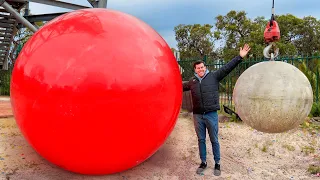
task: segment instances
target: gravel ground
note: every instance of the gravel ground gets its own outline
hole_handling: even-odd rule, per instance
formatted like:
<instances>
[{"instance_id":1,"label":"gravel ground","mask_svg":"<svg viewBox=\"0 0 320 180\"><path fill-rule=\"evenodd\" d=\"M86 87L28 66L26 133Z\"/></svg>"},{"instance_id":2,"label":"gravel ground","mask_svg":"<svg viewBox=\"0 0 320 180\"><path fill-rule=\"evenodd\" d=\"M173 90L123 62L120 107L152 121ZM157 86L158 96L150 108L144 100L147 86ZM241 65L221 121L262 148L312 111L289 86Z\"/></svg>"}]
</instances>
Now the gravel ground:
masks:
<instances>
[{"instance_id":1,"label":"gravel ground","mask_svg":"<svg viewBox=\"0 0 320 180\"><path fill-rule=\"evenodd\" d=\"M222 173L220 177L213 176L213 158L209 139L207 139L208 147L208 168L203 175L196 175L195 172L199 164L197 140L193 127L193 123L190 114L186 113L181 113L174 130L165 143L153 156L139 166L117 174L102 176L87 176L71 173L55 166L38 155L27 143L17 127L13 117L5 118L0 118L0 179L21 180L38 180L42 179L51 180L65 179L72 180L91 179L95 180L102 179L168 179L172 180L179 179L275 179L318 179L320 178L307 172L309 165L320 162L320 135L318 132L312 134L299 128L293 130L285 133L277 134L267 134L259 132L242 123L238 123L226 122L220 123L221 163ZM308 147L315 150L313 151L307 151Z\"/></svg>"}]
</instances>

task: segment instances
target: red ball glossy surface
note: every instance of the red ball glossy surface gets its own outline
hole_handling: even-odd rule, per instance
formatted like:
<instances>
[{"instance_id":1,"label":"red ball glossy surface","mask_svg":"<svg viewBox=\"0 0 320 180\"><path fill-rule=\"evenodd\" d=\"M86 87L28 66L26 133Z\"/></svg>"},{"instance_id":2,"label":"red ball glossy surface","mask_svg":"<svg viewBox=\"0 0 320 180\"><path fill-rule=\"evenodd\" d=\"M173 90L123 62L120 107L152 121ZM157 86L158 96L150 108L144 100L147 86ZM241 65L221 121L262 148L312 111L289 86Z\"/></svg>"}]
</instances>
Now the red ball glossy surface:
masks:
<instances>
[{"instance_id":1,"label":"red ball glossy surface","mask_svg":"<svg viewBox=\"0 0 320 180\"><path fill-rule=\"evenodd\" d=\"M49 22L37 32L31 38L23 48L16 62L12 76L11 91L11 98L14 115L18 125L26 139L39 154L49 161L67 170L84 174L108 174L123 171L140 164L156 152L170 134L175 125L180 108L182 97L182 82L178 65L168 45L158 33L142 21L130 15L115 11L103 9L84 9L65 14Z\"/></svg>"}]
</instances>

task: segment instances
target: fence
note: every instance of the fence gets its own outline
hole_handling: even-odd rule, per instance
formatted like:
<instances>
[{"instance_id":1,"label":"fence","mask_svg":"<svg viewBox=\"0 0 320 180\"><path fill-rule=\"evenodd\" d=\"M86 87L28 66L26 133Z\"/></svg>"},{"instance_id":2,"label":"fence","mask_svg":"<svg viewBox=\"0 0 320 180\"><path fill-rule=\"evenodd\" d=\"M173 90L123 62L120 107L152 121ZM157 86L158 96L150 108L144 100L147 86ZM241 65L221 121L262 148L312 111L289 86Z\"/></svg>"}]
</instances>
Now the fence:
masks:
<instances>
[{"instance_id":1,"label":"fence","mask_svg":"<svg viewBox=\"0 0 320 180\"><path fill-rule=\"evenodd\" d=\"M291 64L295 66L301 70L308 78L310 82L313 89L314 97L314 102L319 102L319 78L320 60L320 56L308 56L306 57L282 57L277 59L277 61L283 61ZM238 78L246 69L255 64L266 60L262 59L251 59L249 58L241 63L226 77L220 82L219 90L220 92L220 105L227 107L235 111L232 100L232 95L234 86ZM0 70L0 95L10 95L10 81L12 69L7 71ZM183 80L186 81L195 74L191 63L198 59L192 59L190 60L186 60L178 61L180 66ZM214 71L223 66L225 62L221 60L217 60L207 59L206 56L202 59L207 62L207 67L209 71ZM191 97L189 92L185 92L183 101L182 105L184 109L191 111L192 107Z\"/></svg>"},{"instance_id":2,"label":"fence","mask_svg":"<svg viewBox=\"0 0 320 180\"><path fill-rule=\"evenodd\" d=\"M314 97L314 102L319 103L319 78L320 60L320 56L307 56L305 57L280 57L275 61L281 61L289 63L293 65L302 71L306 75L310 82L313 89ZM220 102L221 108L226 107L234 111L235 111L234 105L232 99L233 90L236 82L239 77L246 69L255 64L267 60L263 59L255 59L249 58L242 62L227 76L220 82L219 90L220 92ZM192 65L195 59L191 60L186 60L178 61L182 75L182 80L186 81L195 74ZM224 61L218 60L211 60L206 64L208 71L214 71L226 64ZM184 93L183 108L188 110L192 109L192 103L187 101L191 101L190 95L188 93ZM203 60L206 62L209 60L206 57Z\"/></svg>"}]
</instances>

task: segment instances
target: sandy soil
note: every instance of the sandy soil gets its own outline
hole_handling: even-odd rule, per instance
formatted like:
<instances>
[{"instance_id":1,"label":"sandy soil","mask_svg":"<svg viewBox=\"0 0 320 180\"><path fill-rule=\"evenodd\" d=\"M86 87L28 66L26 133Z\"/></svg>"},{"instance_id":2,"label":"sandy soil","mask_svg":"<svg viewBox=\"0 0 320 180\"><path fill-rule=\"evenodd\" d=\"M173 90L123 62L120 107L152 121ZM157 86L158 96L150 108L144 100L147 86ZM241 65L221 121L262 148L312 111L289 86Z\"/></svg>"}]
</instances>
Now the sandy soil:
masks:
<instances>
[{"instance_id":1,"label":"sandy soil","mask_svg":"<svg viewBox=\"0 0 320 180\"><path fill-rule=\"evenodd\" d=\"M0 96L0 118L10 117L14 117L13 116L11 108L10 98L5 96Z\"/></svg>"},{"instance_id":2,"label":"sandy soil","mask_svg":"<svg viewBox=\"0 0 320 180\"><path fill-rule=\"evenodd\" d=\"M20 133L13 118L4 118L0 119L0 179L21 180L35 180L42 179L55 180L66 179L71 180L92 179L96 180L101 179L168 179L172 180L179 179L278 179L320 179L320 178L310 174L307 170L310 164L320 163L320 135L318 132L311 134L299 128L286 133L276 134L265 134L254 130L242 123L225 122L220 124L221 161L222 175L219 177L213 176L213 159L209 139L207 139L208 147L208 163L209 167L202 176L194 174L199 164L197 140L193 127L191 116L187 113L181 113L174 130L163 146L150 158L139 166L121 173L105 176L84 176L68 172L59 168L40 157L26 142ZM314 148L314 152L308 152L311 148Z\"/></svg>"}]
</instances>

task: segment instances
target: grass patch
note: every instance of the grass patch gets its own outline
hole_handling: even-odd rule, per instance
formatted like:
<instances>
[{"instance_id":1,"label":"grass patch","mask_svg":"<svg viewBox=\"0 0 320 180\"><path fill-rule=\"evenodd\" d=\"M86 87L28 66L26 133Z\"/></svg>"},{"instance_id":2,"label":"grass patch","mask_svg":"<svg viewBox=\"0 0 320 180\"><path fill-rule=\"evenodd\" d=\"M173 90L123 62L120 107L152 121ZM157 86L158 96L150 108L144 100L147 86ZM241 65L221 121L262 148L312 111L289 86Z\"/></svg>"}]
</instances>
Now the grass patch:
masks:
<instances>
[{"instance_id":1,"label":"grass patch","mask_svg":"<svg viewBox=\"0 0 320 180\"><path fill-rule=\"evenodd\" d=\"M272 141L266 141L263 145L263 146L261 150L263 152L267 152L269 148L269 146L273 145L272 144Z\"/></svg>"},{"instance_id":2,"label":"grass patch","mask_svg":"<svg viewBox=\"0 0 320 180\"><path fill-rule=\"evenodd\" d=\"M310 165L307 171L312 174L316 174L320 173L320 166L312 165Z\"/></svg>"},{"instance_id":3,"label":"grass patch","mask_svg":"<svg viewBox=\"0 0 320 180\"><path fill-rule=\"evenodd\" d=\"M302 150L301 151L305 153L305 155L313 154L315 152L315 148L311 146L306 146L302 147Z\"/></svg>"},{"instance_id":4,"label":"grass patch","mask_svg":"<svg viewBox=\"0 0 320 180\"><path fill-rule=\"evenodd\" d=\"M294 146L285 144L286 145L281 146L284 148L288 150L289 151L294 151L295 149L295 147Z\"/></svg>"},{"instance_id":5,"label":"grass patch","mask_svg":"<svg viewBox=\"0 0 320 180\"><path fill-rule=\"evenodd\" d=\"M263 145L262 150L261 148L262 152L267 152L268 150L268 146L267 145Z\"/></svg>"},{"instance_id":6,"label":"grass patch","mask_svg":"<svg viewBox=\"0 0 320 180\"><path fill-rule=\"evenodd\" d=\"M320 132L320 124L312 122L313 121L309 118L305 118L307 119L301 124L300 123L300 128L301 128L308 131L310 133L314 134L318 132Z\"/></svg>"}]
</instances>

